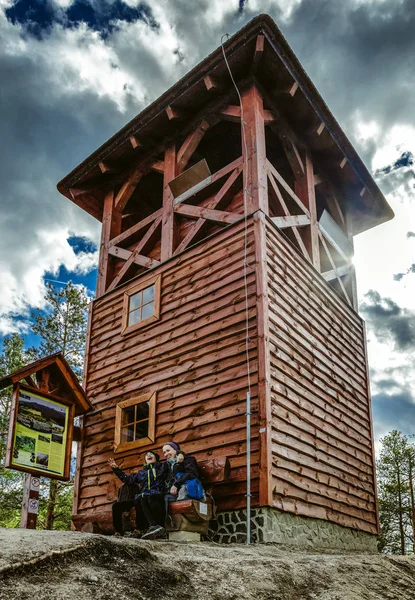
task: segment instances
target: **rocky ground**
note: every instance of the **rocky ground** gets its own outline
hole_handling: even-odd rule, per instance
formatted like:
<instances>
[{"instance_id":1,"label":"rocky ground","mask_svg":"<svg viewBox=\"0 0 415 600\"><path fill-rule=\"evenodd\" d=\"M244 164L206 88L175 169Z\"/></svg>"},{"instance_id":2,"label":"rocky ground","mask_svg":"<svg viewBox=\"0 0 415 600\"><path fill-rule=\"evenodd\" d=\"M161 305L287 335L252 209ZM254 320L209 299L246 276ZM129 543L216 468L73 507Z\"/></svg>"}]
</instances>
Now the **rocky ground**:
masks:
<instances>
[{"instance_id":1,"label":"rocky ground","mask_svg":"<svg viewBox=\"0 0 415 600\"><path fill-rule=\"evenodd\" d=\"M301 552L276 546L249 546L237 545L221 546L210 543L177 543L162 541L144 541L70 532L53 532L0 529L0 600L77 600L81 598L96 600L128 599L221 600L253 599L278 600L415 600L415 558Z\"/></svg>"}]
</instances>

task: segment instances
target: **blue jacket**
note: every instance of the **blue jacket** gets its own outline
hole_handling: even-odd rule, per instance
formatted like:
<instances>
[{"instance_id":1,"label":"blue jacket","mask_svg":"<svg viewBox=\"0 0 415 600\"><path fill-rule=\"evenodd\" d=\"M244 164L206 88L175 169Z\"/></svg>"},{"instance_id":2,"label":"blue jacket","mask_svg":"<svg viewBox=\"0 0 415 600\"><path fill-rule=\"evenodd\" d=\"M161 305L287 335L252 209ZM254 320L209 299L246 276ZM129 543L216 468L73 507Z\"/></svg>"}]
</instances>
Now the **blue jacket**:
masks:
<instances>
[{"instance_id":1,"label":"blue jacket","mask_svg":"<svg viewBox=\"0 0 415 600\"><path fill-rule=\"evenodd\" d=\"M171 464L167 460L164 464L164 477L166 484L167 493L173 485L178 488L189 479L198 479L199 476L196 459L192 456L186 454L183 462Z\"/></svg>"},{"instance_id":2,"label":"blue jacket","mask_svg":"<svg viewBox=\"0 0 415 600\"><path fill-rule=\"evenodd\" d=\"M164 465L159 462L145 466L139 471L131 475L128 475L118 468L114 468L113 471L122 482L129 485L135 484L139 486L139 492L136 497L146 496L155 494L159 494L163 495L165 492L165 474Z\"/></svg>"}]
</instances>

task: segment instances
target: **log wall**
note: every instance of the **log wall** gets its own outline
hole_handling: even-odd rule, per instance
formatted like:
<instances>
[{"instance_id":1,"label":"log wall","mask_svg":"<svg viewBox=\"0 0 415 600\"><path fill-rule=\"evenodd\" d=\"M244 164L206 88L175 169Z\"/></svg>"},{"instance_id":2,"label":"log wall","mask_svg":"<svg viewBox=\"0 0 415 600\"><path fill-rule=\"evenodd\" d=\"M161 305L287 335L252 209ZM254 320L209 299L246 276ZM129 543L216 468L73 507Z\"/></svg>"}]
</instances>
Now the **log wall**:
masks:
<instances>
[{"instance_id":1,"label":"log wall","mask_svg":"<svg viewBox=\"0 0 415 600\"><path fill-rule=\"evenodd\" d=\"M266 249L269 322L269 352L271 371L272 494L274 507L300 515L328 520L338 524L373 533L377 533L377 516L370 402L367 375L364 324L360 318L329 286L271 223L267 222Z\"/></svg>"},{"instance_id":2,"label":"log wall","mask_svg":"<svg viewBox=\"0 0 415 600\"><path fill-rule=\"evenodd\" d=\"M96 300L93 305L88 357L87 394L95 409L85 417L85 438L79 463L80 479L76 512L88 515L110 508L107 489L114 476L106 461L113 455L116 402L149 392L157 392L155 443L131 452L117 453L116 460L126 471L138 469L140 453L148 449L160 449L165 442L173 439L199 460L217 456L228 456L232 467L230 480L215 487L215 498L220 509L235 508L246 505L246 478L245 405L247 388L245 340L245 299L243 271L244 224L240 223L228 228L179 256L164 263L143 278L162 273L160 320L127 335L121 335L123 294L136 280ZM252 425L253 503L258 504L259 475L258 462L259 453L258 424L255 256L253 224L251 219L248 226L248 293L252 395Z\"/></svg>"}]
</instances>

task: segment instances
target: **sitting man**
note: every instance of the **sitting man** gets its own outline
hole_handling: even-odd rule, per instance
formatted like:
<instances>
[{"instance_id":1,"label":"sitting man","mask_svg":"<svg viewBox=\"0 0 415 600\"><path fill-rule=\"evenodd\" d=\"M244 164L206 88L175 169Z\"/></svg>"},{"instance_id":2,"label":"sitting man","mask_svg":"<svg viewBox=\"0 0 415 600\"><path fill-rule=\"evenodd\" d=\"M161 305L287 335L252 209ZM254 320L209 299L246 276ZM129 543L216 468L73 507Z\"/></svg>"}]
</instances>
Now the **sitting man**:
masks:
<instances>
[{"instance_id":1,"label":"sitting man","mask_svg":"<svg viewBox=\"0 0 415 600\"><path fill-rule=\"evenodd\" d=\"M115 502L112 506L115 535L123 535L122 524L122 513L128 511L134 506L136 513L136 536L148 539L165 536L164 522L165 518L164 489L165 484L164 480L165 476L164 466L159 461L159 455L153 451L147 451L145 455L145 463L143 469L129 476L121 470L114 459L107 460L114 472L124 484L133 485L138 485L138 492L133 500Z\"/></svg>"}]
</instances>

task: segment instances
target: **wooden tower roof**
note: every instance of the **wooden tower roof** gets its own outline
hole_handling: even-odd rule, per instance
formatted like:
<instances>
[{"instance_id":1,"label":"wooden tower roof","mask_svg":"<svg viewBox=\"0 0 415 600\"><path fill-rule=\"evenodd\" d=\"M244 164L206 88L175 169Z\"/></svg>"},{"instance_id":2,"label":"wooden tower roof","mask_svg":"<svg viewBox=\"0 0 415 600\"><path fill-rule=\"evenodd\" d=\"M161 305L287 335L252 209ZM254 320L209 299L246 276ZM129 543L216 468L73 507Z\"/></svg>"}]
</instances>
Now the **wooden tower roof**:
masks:
<instances>
[{"instance_id":1,"label":"wooden tower roof","mask_svg":"<svg viewBox=\"0 0 415 600\"><path fill-rule=\"evenodd\" d=\"M252 76L278 107L282 119L305 139L310 149L329 175L332 182L342 193L352 217L353 234L357 234L393 218L394 214L380 190L298 60L274 21L267 15L259 15L228 40L224 46L229 63L236 80L241 83ZM58 184L58 190L98 220L102 220L105 192L110 182L115 184L122 173L138 161L151 163L170 142L190 129L191 124L208 110L213 98L228 97L234 92L223 56L222 48L219 47L79 165ZM258 44L258 35L263 36L264 43Z\"/></svg>"}]
</instances>

